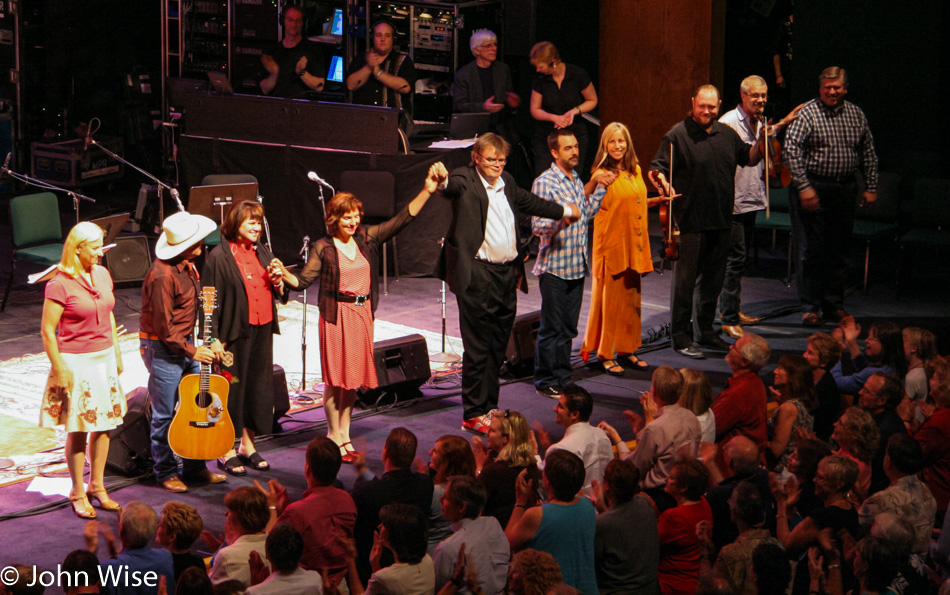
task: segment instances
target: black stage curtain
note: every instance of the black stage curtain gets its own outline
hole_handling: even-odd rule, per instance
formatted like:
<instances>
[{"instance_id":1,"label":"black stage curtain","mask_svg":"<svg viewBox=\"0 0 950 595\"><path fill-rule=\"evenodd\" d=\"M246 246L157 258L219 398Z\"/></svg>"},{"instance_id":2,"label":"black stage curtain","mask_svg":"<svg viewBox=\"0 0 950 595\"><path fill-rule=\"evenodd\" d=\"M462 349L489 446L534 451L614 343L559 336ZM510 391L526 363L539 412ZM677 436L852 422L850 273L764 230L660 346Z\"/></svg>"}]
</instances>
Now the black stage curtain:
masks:
<instances>
[{"instance_id":1,"label":"black stage curtain","mask_svg":"<svg viewBox=\"0 0 950 595\"><path fill-rule=\"evenodd\" d=\"M273 252L286 264L300 262L299 252L306 234L314 241L326 233L319 197L320 186L307 178L308 171L315 171L337 190L343 191L339 184L341 172L349 170L379 170L392 172L395 178L397 210L408 204L421 189L429 166L441 160L449 170L469 163L471 150L467 149L407 155L387 155L346 152L279 145L248 143L181 135L180 146L182 169L182 187L187 188L200 185L203 177L210 174L251 174L257 178L271 234ZM433 273L440 249L439 242L446 232L451 220L451 205L444 199L434 195L417 218L398 238L399 274L409 276L427 276ZM325 201L331 198L329 190L325 190Z\"/></svg>"}]
</instances>

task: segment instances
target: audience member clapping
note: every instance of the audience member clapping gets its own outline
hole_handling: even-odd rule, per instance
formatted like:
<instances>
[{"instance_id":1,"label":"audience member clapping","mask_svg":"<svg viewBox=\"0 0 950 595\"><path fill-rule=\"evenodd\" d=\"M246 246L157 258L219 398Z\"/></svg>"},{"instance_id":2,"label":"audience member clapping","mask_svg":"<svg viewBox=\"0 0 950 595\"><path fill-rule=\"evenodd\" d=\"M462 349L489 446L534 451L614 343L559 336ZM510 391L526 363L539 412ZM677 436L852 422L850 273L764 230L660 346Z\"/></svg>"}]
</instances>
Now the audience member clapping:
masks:
<instances>
[{"instance_id":1,"label":"audience member clapping","mask_svg":"<svg viewBox=\"0 0 950 595\"><path fill-rule=\"evenodd\" d=\"M858 473L857 464L851 459L842 455L833 455L820 460L814 482L816 495L822 499L823 507L814 510L789 532L788 519L787 494L774 474L773 478L772 493L776 500L778 509L777 520L777 538L783 542L790 555L802 554L812 546L818 544L819 534L823 529L830 529L832 534L844 529L853 537L858 537L859 531L857 513L847 496L856 481ZM798 577L805 578L803 573L799 573Z\"/></svg>"},{"instance_id":2,"label":"audience member clapping","mask_svg":"<svg viewBox=\"0 0 950 595\"><path fill-rule=\"evenodd\" d=\"M865 342L865 348L863 353L858 343L862 327L849 315L839 323L843 338L844 351L839 362L832 368L831 372L841 393L856 396L870 375L878 371L902 376L906 373L901 331L894 323L886 321L877 321L871 324Z\"/></svg>"},{"instance_id":3,"label":"audience member clapping","mask_svg":"<svg viewBox=\"0 0 950 595\"><path fill-rule=\"evenodd\" d=\"M708 473L705 467L693 458L674 462L666 481L665 491L676 501L676 506L663 512L658 519L658 529L660 544L660 555L658 569L658 579L663 593L693 593L696 589L699 576L700 556L701 552L696 530L699 523L705 521L712 524L713 519L711 510L703 495L708 482Z\"/></svg>"},{"instance_id":4,"label":"audience member clapping","mask_svg":"<svg viewBox=\"0 0 950 595\"><path fill-rule=\"evenodd\" d=\"M701 432L701 442L715 443L716 426L714 413L712 409L713 395L712 386L707 376L703 373L693 369L683 368L679 370L683 378L683 388L678 403L681 407L692 412L697 418L700 424Z\"/></svg>"},{"instance_id":5,"label":"audience member clapping","mask_svg":"<svg viewBox=\"0 0 950 595\"><path fill-rule=\"evenodd\" d=\"M268 528L280 521L288 523L298 531L303 540L303 553L299 562L304 569L326 571L330 584L337 585L347 575L347 555L337 537L337 532L352 540L357 516L356 504L348 493L334 486L343 461L338 445L326 436L313 437L307 447L303 472L308 485L301 500L290 503L286 490L280 483L273 479L268 482L268 490L264 491L272 511Z\"/></svg>"},{"instance_id":6,"label":"audience member clapping","mask_svg":"<svg viewBox=\"0 0 950 595\"><path fill-rule=\"evenodd\" d=\"M301 568L299 564L304 551L304 541L300 533L290 523L279 522L268 531L265 543L266 556L272 571L268 574L262 560L257 552L250 553L252 580L255 584L244 591L248 595L323 595L323 583L319 573ZM260 581L253 580L262 574L267 577Z\"/></svg>"},{"instance_id":7,"label":"audience member clapping","mask_svg":"<svg viewBox=\"0 0 950 595\"><path fill-rule=\"evenodd\" d=\"M548 502L540 506L528 508L537 487L527 477L527 470L519 475L516 491L516 505L505 532L513 551L529 548L551 553L559 564L564 582L585 592L596 592L597 587L594 569L594 539L596 524L596 512L590 501L584 497L578 497L578 492L582 489L585 474L583 461L575 454L565 450L555 449L547 455L541 481L542 488L548 496Z\"/></svg>"},{"instance_id":8,"label":"audience member clapping","mask_svg":"<svg viewBox=\"0 0 950 595\"><path fill-rule=\"evenodd\" d=\"M765 527L770 530L774 530L775 516L775 503L770 494L769 487L769 473L759 465L760 455L757 446L746 436L736 436L722 447L724 460L731 475L725 478L718 476L717 481L712 481L705 495L713 515L712 541L715 547L719 549L734 541L739 534L739 529L732 519L730 502L734 491L739 484L747 481L753 483L766 498ZM707 444L703 449L703 461L711 475L718 474L719 468L715 461L717 447Z\"/></svg>"},{"instance_id":9,"label":"audience member clapping","mask_svg":"<svg viewBox=\"0 0 950 595\"><path fill-rule=\"evenodd\" d=\"M467 565L476 573L476 582L484 595L497 595L503 592L508 572L508 562L510 558L510 547L504 532L496 518L482 516L481 512L487 497L485 487L477 480L465 475L449 477L442 498L442 514L451 521L454 532L436 547L434 557L436 589L440 589L452 580L460 552L464 549ZM468 593L468 589L460 588L456 592Z\"/></svg>"},{"instance_id":10,"label":"audience member clapping","mask_svg":"<svg viewBox=\"0 0 950 595\"><path fill-rule=\"evenodd\" d=\"M916 476L923 465L923 454L919 444L915 439L905 434L898 434L891 437L888 442L883 466L890 483L889 487L872 495L863 502L859 510L859 520L862 526L870 528L878 516L888 512L897 514L907 519L912 525L917 535L913 543L913 552L920 555L926 555L929 547L932 529L936 518L937 504L928 487Z\"/></svg>"},{"instance_id":11,"label":"audience member clapping","mask_svg":"<svg viewBox=\"0 0 950 595\"><path fill-rule=\"evenodd\" d=\"M265 549L266 529L270 516L268 503L264 493L259 488L244 486L235 489L224 496L224 503L226 507L224 531L225 540L227 544L216 552L210 572L211 581L216 584L232 579L240 580L245 586L251 586L251 577L249 563L251 552L256 552L262 560L266 555ZM202 534L209 546L213 544L208 532Z\"/></svg>"},{"instance_id":12,"label":"audience member clapping","mask_svg":"<svg viewBox=\"0 0 950 595\"><path fill-rule=\"evenodd\" d=\"M818 407L814 414L814 431L819 440L828 441L833 430L833 425L842 412L841 396L834 378L830 373L831 368L840 360L842 346L832 335L825 333L814 333L808 339L807 347L803 355L810 365L812 369L815 392Z\"/></svg>"},{"instance_id":13,"label":"audience member clapping","mask_svg":"<svg viewBox=\"0 0 950 595\"><path fill-rule=\"evenodd\" d=\"M514 554L509 568L508 591L513 595L548 595L551 589L562 582L562 574L556 559L549 553L531 549L525 549Z\"/></svg>"},{"instance_id":14,"label":"audience member clapping","mask_svg":"<svg viewBox=\"0 0 950 595\"><path fill-rule=\"evenodd\" d=\"M731 518L738 528L739 534L735 542L721 548L716 559L714 571L719 575L728 579L735 594L752 595L756 592L756 575L753 569L753 553L760 544L771 543L780 549L784 558L784 547L774 538L766 527L766 514L769 504L765 496L752 482L742 481L734 490L729 502Z\"/></svg>"},{"instance_id":15,"label":"audience member clapping","mask_svg":"<svg viewBox=\"0 0 950 595\"><path fill-rule=\"evenodd\" d=\"M926 364L937 355L936 348L936 339L933 333L928 330L917 327L908 327L903 329L902 334L904 354L908 369L904 379L905 393L908 398L913 404L915 409L914 414L917 421L922 422L926 416L918 409L919 405L927 402L929 392L928 387L928 379L926 371Z\"/></svg>"},{"instance_id":16,"label":"audience member clapping","mask_svg":"<svg viewBox=\"0 0 950 595\"><path fill-rule=\"evenodd\" d=\"M932 372L929 384L929 394L937 407L932 414L915 432L914 436L920 444L925 454L925 466L922 472L922 478L933 494L937 503L938 513L941 517L950 503L950 359L938 355L929 363ZM938 518L941 523L944 519Z\"/></svg>"},{"instance_id":17,"label":"audience member clapping","mask_svg":"<svg viewBox=\"0 0 950 595\"><path fill-rule=\"evenodd\" d=\"M111 567L113 572L139 572L142 576L146 572L153 572L160 576L165 576L169 591L173 591L175 583L174 565L171 553L167 550L150 548L149 543L155 537L158 524L158 517L154 510L148 505L138 501L134 501L127 504L120 514L119 535L122 545L122 549L115 558L101 563L103 573L109 572ZM132 586L119 585L110 589L114 594L133 593L140 594L144 592L157 593L157 586L141 591Z\"/></svg>"},{"instance_id":18,"label":"audience member clapping","mask_svg":"<svg viewBox=\"0 0 950 595\"><path fill-rule=\"evenodd\" d=\"M600 480L608 462L614 458L610 440L601 428L591 426L589 422L593 409L593 400L588 390L576 385L568 385L563 388L563 392L554 408L556 423L566 429L563 438L552 445L548 432L536 421L531 425L537 433L538 454L544 452L546 456L555 450L566 450L580 457L585 467L584 490L589 490L593 479ZM544 462L536 458L538 465L543 468Z\"/></svg>"},{"instance_id":19,"label":"audience member clapping","mask_svg":"<svg viewBox=\"0 0 950 595\"><path fill-rule=\"evenodd\" d=\"M871 462L877 451L880 439L880 431L870 414L858 407L849 407L835 424L832 439L839 447L835 454L846 456L857 464L859 472L854 489L857 503L862 502L869 492L871 481Z\"/></svg>"},{"instance_id":20,"label":"audience member clapping","mask_svg":"<svg viewBox=\"0 0 950 595\"><path fill-rule=\"evenodd\" d=\"M430 460L427 470L432 477L433 487L432 501L428 511L429 528L428 537L428 554L434 555L436 546L453 533L450 527L451 521L442 514L442 499L448 478L454 476L467 476L475 479L476 473L476 463L472 448L465 439L455 435L444 435L438 439L433 447L429 452Z\"/></svg>"},{"instance_id":21,"label":"audience member clapping","mask_svg":"<svg viewBox=\"0 0 950 595\"><path fill-rule=\"evenodd\" d=\"M366 589L367 595L413 595L419 593L434 593L435 579L433 560L426 552L427 544L426 516L417 506L396 503L384 506L379 512L380 526L374 535L374 543L369 557L373 572ZM383 567L381 563L381 554L384 547L391 552L395 560L392 565Z\"/></svg>"},{"instance_id":22,"label":"audience member clapping","mask_svg":"<svg viewBox=\"0 0 950 595\"><path fill-rule=\"evenodd\" d=\"M527 421L521 413L508 410L495 410L492 415L487 448L480 437L473 437L472 442L478 477L487 490L487 499L482 515L495 517L503 528L507 526L515 501L515 483L520 472L525 469L530 469L529 474L531 479L540 480L540 472L537 468L530 439L530 432Z\"/></svg>"},{"instance_id":23,"label":"audience member clapping","mask_svg":"<svg viewBox=\"0 0 950 595\"><path fill-rule=\"evenodd\" d=\"M176 501L169 501L164 504L156 533L156 542L172 553L176 581L187 568L195 567L205 571L205 564L203 558L191 552L191 547L201 534L203 529L203 521L195 508L187 504Z\"/></svg>"},{"instance_id":24,"label":"audience member clapping","mask_svg":"<svg viewBox=\"0 0 950 595\"><path fill-rule=\"evenodd\" d=\"M640 473L642 486L658 504L662 510L672 505L672 501L662 498L662 491L651 489L663 487L670 473L675 460L680 457L696 457L701 436L700 423L693 413L677 404L683 388L683 378L680 372L669 366L662 366L653 371L651 391L643 394L641 399L646 413L658 410L655 418L644 425L637 419L633 425L637 436L636 450L632 453L614 428L605 422L601 422L600 426L616 446L620 457L632 461Z\"/></svg>"},{"instance_id":25,"label":"audience member clapping","mask_svg":"<svg viewBox=\"0 0 950 595\"><path fill-rule=\"evenodd\" d=\"M876 372L869 377L859 393L858 406L870 414L879 431L878 447L871 461L871 479L869 495L888 487L888 479L884 471L883 464L888 441L894 434L907 434L907 430L903 421L896 411L904 395L902 384L897 376L880 372Z\"/></svg>"},{"instance_id":26,"label":"audience member clapping","mask_svg":"<svg viewBox=\"0 0 950 595\"><path fill-rule=\"evenodd\" d=\"M362 451L354 466L359 474L351 493L357 509L357 516L354 534L358 555L357 563L361 580L366 581L372 572L369 555L375 540L374 536L380 521L380 511L385 505L397 503L415 506L427 517L432 504L433 484L428 474L414 472L411 467L417 451L418 441L415 435L405 427L397 427L390 431L381 454L384 470L382 477L375 477L366 467L366 454ZM393 559L389 550L384 548L381 553L382 567L391 564Z\"/></svg>"},{"instance_id":27,"label":"audience member clapping","mask_svg":"<svg viewBox=\"0 0 950 595\"><path fill-rule=\"evenodd\" d=\"M770 468L777 473L783 473L786 467L788 455L794 451L800 429L809 434L813 432L814 422L813 412L817 407L814 388L812 367L803 356L788 354L781 357L774 373L774 387L770 388L771 395L779 405L768 424L769 438L766 453Z\"/></svg>"},{"instance_id":28,"label":"audience member clapping","mask_svg":"<svg viewBox=\"0 0 950 595\"><path fill-rule=\"evenodd\" d=\"M613 460L607 466L602 487L599 482L594 484L595 503L600 513L597 517L594 549L597 584L601 594L657 593L659 589L656 571L659 553L659 538L657 526L657 515L650 499L639 491L639 471L630 461Z\"/></svg>"}]
</instances>

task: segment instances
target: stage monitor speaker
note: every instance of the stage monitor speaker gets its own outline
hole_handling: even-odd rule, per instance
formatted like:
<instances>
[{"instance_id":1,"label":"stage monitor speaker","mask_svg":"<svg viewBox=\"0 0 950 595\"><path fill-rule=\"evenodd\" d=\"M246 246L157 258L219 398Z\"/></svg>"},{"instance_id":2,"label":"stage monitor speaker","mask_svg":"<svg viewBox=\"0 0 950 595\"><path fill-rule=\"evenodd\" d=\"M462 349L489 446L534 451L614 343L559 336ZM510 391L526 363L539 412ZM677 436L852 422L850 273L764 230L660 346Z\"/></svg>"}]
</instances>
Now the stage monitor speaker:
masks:
<instances>
[{"instance_id":1,"label":"stage monitor speaker","mask_svg":"<svg viewBox=\"0 0 950 595\"><path fill-rule=\"evenodd\" d=\"M290 403L285 371L280 365L273 364L273 386L274 400L273 433L280 433L282 429L278 421L290 410Z\"/></svg>"},{"instance_id":2,"label":"stage monitor speaker","mask_svg":"<svg viewBox=\"0 0 950 595\"><path fill-rule=\"evenodd\" d=\"M403 400L421 397L422 393L418 388L431 377L426 339L418 334L406 336L374 343L374 359L379 385L376 389L359 389L358 394L358 404L364 408L394 403L402 396Z\"/></svg>"},{"instance_id":3,"label":"stage monitor speaker","mask_svg":"<svg viewBox=\"0 0 950 595\"><path fill-rule=\"evenodd\" d=\"M104 257L106 266L111 273L114 283L141 282L147 274L151 265L151 257L147 238L143 235L117 237L115 241L116 246L107 252Z\"/></svg>"},{"instance_id":4,"label":"stage monitor speaker","mask_svg":"<svg viewBox=\"0 0 950 595\"><path fill-rule=\"evenodd\" d=\"M506 357L505 365L509 373L519 375L526 368L533 367L537 334L540 324L541 311L536 311L517 316L513 324L512 330L505 353Z\"/></svg>"},{"instance_id":5,"label":"stage monitor speaker","mask_svg":"<svg viewBox=\"0 0 950 595\"><path fill-rule=\"evenodd\" d=\"M110 444L106 465L111 470L124 476L137 476L149 472L153 466L150 450L150 437L151 407L147 388L140 387L127 395L128 409L121 426L110 431Z\"/></svg>"}]
</instances>

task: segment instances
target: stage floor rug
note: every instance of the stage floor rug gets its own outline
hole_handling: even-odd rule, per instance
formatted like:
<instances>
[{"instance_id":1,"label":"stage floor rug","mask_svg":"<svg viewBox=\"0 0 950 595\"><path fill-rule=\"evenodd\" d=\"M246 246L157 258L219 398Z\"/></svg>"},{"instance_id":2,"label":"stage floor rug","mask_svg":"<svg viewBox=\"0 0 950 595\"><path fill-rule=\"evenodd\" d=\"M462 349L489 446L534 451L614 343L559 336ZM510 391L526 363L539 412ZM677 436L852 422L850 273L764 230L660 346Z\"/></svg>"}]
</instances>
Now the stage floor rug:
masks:
<instances>
[{"instance_id":1,"label":"stage floor rug","mask_svg":"<svg viewBox=\"0 0 950 595\"><path fill-rule=\"evenodd\" d=\"M0 456L14 459L14 467L0 471L0 486L31 478L38 468L56 460L62 460L65 435L62 428L46 429L37 427L42 396L50 366L46 354L24 354L0 363ZM289 393L293 394L302 388L301 376L303 365L301 354L304 307L301 302L293 301L278 307L281 334L274 337L274 363L284 367ZM307 306L307 381L304 389L315 394L313 399L291 400L291 413L322 404L318 325L319 313L315 306ZM120 378L124 392L128 394L147 384L148 374L139 352L138 333L129 332L120 336L119 340L125 369ZM428 351L432 354L441 352L441 334L376 319L374 327L374 341L382 341L418 333L426 339ZM447 336L446 351L462 355L461 339ZM438 364L432 364L433 372L439 371Z\"/></svg>"}]
</instances>

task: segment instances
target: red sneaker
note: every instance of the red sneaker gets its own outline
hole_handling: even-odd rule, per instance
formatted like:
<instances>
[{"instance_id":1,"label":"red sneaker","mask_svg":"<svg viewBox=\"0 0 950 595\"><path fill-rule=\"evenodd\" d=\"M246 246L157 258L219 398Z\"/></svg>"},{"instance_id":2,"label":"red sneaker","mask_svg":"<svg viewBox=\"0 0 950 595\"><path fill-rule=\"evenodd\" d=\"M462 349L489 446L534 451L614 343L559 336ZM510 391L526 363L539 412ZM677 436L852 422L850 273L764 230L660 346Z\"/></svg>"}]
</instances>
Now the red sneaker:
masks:
<instances>
[{"instance_id":1,"label":"red sneaker","mask_svg":"<svg viewBox=\"0 0 950 595\"><path fill-rule=\"evenodd\" d=\"M487 436L490 428L490 424L486 422L485 415L463 420L461 429L478 434Z\"/></svg>"}]
</instances>

